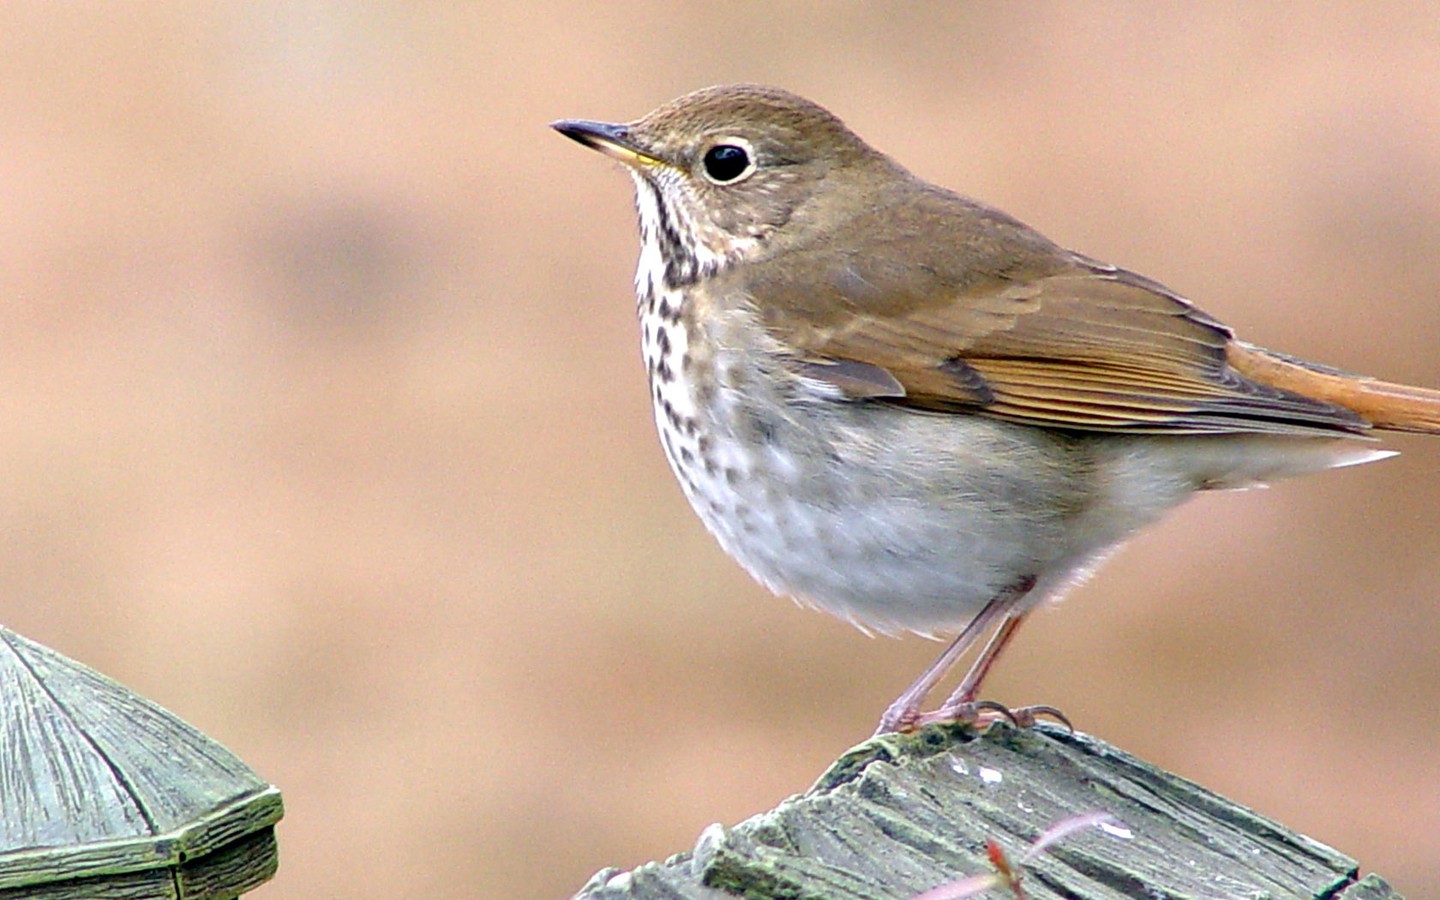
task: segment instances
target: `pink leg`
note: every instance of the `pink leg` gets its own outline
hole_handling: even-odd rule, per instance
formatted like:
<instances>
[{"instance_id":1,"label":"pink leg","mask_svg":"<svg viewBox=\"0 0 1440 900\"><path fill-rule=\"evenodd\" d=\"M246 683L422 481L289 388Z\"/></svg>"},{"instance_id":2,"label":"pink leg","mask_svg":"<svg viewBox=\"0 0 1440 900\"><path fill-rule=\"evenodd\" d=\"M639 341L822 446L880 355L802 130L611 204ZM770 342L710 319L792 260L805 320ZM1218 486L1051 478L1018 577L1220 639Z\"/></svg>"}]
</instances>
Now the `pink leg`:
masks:
<instances>
[{"instance_id":1,"label":"pink leg","mask_svg":"<svg viewBox=\"0 0 1440 900\"><path fill-rule=\"evenodd\" d=\"M1029 727L1034 724L1038 715L1048 715L1057 719L1073 732L1073 727L1063 713L1051 706L1037 705L1022 707L1011 710L995 703L976 700L981 685L1002 652L1012 639L1029 614L1029 610L1009 615L993 635L955 691L938 710L916 717L916 724L943 721L965 721L983 726L1003 717L1019 727Z\"/></svg>"},{"instance_id":2,"label":"pink leg","mask_svg":"<svg viewBox=\"0 0 1440 900\"><path fill-rule=\"evenodd\" d=\"M1009 615L986 645L955 691L942 707L942 710L973 702L978 694L980 686L1001 653L1011 640L1028 615L1028 611Z\"/></svg>"},{"instance_id":3,"label":"pink leg","mask_svg":"<svg viewBox=\"0 0 1440 900\"><path fill-rule=\"evenodd\" d=\"M1028 583L1022 591L1007 590L996 596L981 611L961 632L933 664L926 669L885 711L876 730L875 735L913 730L921 718L920 708L929 693L955 663L991 625L999 617L1006 612L1029 587Z\"/></svg>"}]
</instances>

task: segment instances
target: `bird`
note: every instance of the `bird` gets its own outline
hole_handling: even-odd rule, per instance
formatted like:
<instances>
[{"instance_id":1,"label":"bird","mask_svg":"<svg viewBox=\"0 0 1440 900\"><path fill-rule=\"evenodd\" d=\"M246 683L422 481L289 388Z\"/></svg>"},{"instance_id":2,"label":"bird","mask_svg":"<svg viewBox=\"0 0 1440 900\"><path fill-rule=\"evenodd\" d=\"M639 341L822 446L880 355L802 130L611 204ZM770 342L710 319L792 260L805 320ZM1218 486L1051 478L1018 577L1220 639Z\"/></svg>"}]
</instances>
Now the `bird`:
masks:
<instances>
[{"instance_id":1,"label":"bird","mask_svg":"<svg viewBox=\"0 0 1440 900\"><path fill-rule=\"evenodd\" d=\"M561 119L554 130L623 164L634 182L640 241L635 283L642 349L661 445L688 501L723 549L767 588L876 632L955 635L942 654L884 711L875 733L909 731L932 722L1032 724L1042 715L1070 721L1050 705L1008 708L979 696L985 677L1029 614L1089 575L1120 543L1199 491L1241 488L1394 455L1374 440L1376 430L1440 434L1440 392L1356 375L1255 346L1171 288L1144 276L1065 248L1005 212L924 180L864 141L826 108L780 88L738 83L701 89L625 124ZM951 695L930 712L925 700L966 653L994 630Z\"/></svg>"}]
</instances>

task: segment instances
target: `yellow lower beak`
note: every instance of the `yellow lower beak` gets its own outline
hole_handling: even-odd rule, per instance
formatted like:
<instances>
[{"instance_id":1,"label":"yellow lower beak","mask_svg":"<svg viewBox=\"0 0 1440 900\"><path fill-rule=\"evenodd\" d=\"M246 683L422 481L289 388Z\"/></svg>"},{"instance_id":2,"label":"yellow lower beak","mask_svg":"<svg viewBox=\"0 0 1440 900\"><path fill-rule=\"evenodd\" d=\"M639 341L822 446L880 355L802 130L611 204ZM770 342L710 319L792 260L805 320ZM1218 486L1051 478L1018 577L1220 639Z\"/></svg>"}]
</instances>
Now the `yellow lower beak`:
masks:
<instances>
[{"instance_id":1,"label":"yellow lower beak","mask_svg":"<svg viewBox=\"0 0 1440 900\"><path fill-rule=\"evenodd\" d=\"M644 151L631 140L628 126L581 120L560 120L550 124L554 129L583 145L599 151L628 165L635 166L647 166L664 165L665 161Z\"/></svg>"}]
</instances>

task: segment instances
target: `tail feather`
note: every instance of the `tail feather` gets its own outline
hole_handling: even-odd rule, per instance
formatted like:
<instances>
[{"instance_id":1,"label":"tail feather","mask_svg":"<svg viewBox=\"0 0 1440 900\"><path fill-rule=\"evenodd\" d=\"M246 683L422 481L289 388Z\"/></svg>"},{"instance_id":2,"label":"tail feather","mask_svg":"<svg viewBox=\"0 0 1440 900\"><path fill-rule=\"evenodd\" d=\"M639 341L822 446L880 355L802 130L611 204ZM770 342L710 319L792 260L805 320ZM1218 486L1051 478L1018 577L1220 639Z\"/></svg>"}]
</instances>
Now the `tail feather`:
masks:
<instances>
[{"instance_id":1,"label":"tail feather","mask_svg":"<svg viewBox=\"0 0 1440 900\"><path fill-rule=\"evenodd\" d=\"M1433 434L1440 434L1440 390L1404 385L1352 374L1299 360L1238 341L1232 341L1227 347L1227 361L1237 372L1254 381L1349 409L1378 429Z\"/></svg>"}]
</instances>

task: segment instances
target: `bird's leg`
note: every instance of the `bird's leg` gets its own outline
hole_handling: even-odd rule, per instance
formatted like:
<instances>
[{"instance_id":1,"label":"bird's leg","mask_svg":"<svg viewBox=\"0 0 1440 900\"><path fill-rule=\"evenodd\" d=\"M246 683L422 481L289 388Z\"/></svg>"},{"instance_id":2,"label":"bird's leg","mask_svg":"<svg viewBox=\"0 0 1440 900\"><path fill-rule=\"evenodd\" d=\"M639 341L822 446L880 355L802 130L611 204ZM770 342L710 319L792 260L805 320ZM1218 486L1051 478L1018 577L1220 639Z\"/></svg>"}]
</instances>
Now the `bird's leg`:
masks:
<instances>
[{"instance_id":1,"label":"bird's leg","mask_svg":"<svg viewBox=\"0 0 1440 900\"><path fill-rule=\"evenodd\" d=\"M1052 716L1073 731L1073 727L1066 716L1054 707L1043 705L1026 706L1012 710L993 702L975 700L981 685L1000 655L1028 616L1028 610L1008 615L982 651L955 691L939 709L916 717L915 724L921 725L933 722L962 721L978 725L987 725L1003 717L1020 728L1033 726L1040 715Z\"/></svg>"},{"instance_id":2,"label":"bird's leg","mask_svg":"<svg viewBox=\"0 0 1440 900\"><path fill-rule=\"evenodd\" d=\"M1006 613L1020 594L1008 589L990 600L977 616L968 624L938 658L885 711L875 732L876 736L889 733L910 731L923 722L920 708L929 693L955 663L999 616Z\"/></svg>"}]
</instances>

